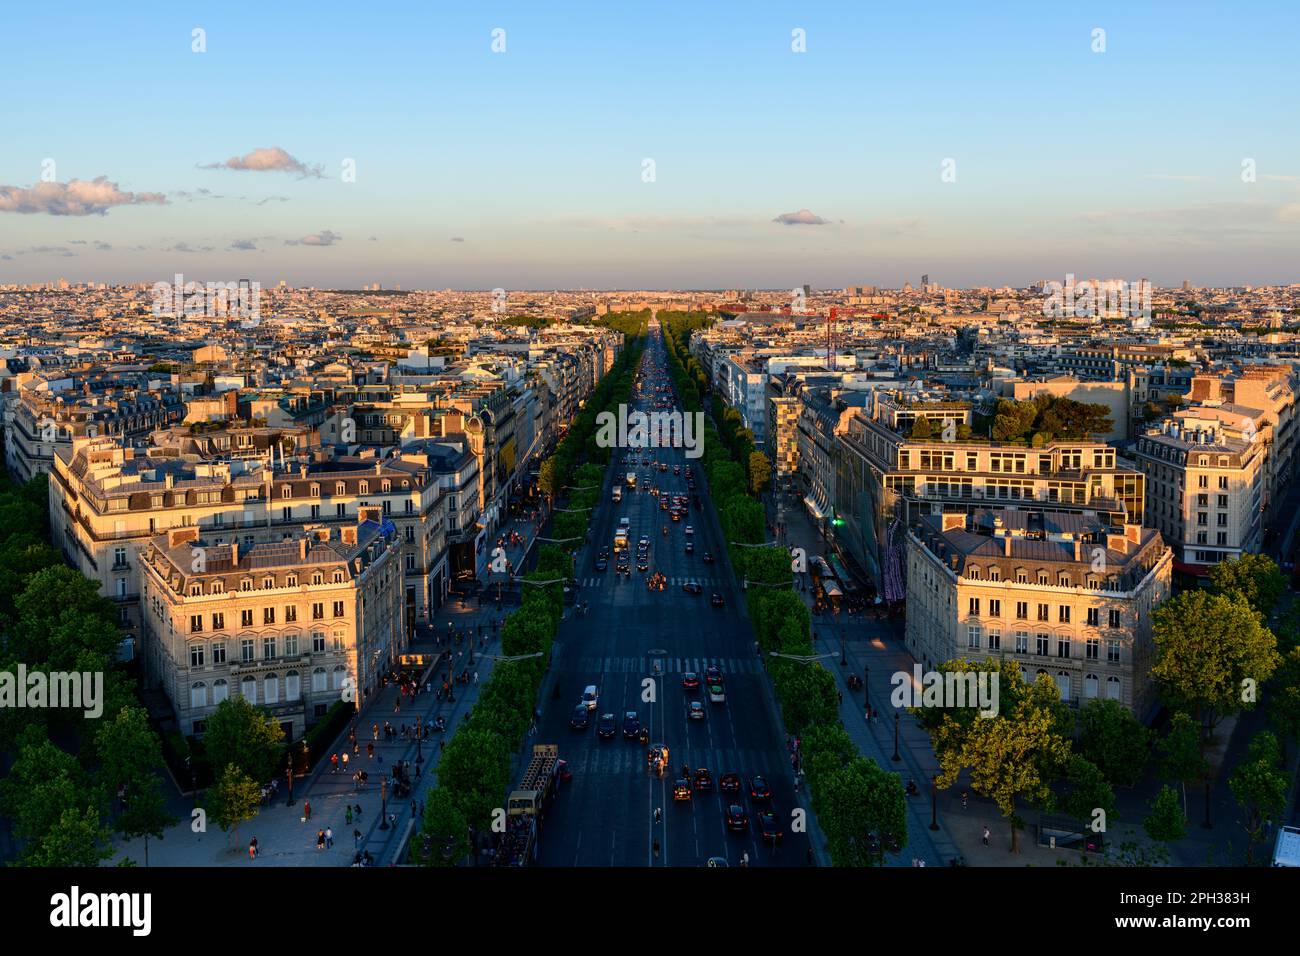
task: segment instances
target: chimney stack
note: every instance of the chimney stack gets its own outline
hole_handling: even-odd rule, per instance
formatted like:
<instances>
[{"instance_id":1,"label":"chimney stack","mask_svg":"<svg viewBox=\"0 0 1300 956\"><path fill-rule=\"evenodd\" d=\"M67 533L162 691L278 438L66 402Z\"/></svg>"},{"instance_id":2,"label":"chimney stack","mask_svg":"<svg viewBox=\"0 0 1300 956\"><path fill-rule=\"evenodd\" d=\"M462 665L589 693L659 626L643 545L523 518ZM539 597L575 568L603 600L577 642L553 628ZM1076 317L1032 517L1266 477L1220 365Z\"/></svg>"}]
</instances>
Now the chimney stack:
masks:
<instances>
[{"instance_id":1,"label":"chimney stack","mask_svg":"<svg viewBox=\"0 0 1300 956\"><path fill-rule=\"evenodd\" d=\"M239 543L233 539L230 546L231 564L232 567L238 567L239 557Z\"/></svg>"}]
</instances>

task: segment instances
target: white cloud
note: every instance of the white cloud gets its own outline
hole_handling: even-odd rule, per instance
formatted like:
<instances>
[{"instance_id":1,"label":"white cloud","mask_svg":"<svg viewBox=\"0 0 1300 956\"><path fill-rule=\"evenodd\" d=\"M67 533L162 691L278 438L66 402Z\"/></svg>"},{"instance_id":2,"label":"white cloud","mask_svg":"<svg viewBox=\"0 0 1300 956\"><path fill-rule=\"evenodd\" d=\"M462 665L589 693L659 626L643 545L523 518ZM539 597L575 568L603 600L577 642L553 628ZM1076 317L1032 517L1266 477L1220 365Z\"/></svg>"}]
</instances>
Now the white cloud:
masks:
<instances>
[{"instance_id":1,"label":"white cloud","mask_svg":"<svg viewBox=\"0 0 1300 956\"><path fill-rule=\"evenodd\" d=\"M804 208L796 212L784 213L777 216L773 221L785 225L819 225L830 224L830 220L825 219Z\"/></svg>"},{"instance_id":2,"label":"white cloud","mask_svg":"<svg viewBox=\"0 0 1300 956\"><path fill-rule=\"evenodd\" d=\"M200 165L205 169L225 169L241 171L268 172L285 172L296 173L301 178L323 178L323 167L302 162L280 147L269 147L255 149L243 156L232 157L223 162Z\"/></svg>"},{"instance_id":3,"label":"white cloud","mask_svg":"<svg viewBox=\"0 0 1300 956\"><path fill-rule=\"evenodd\" d=\"M341 241L343 237L327 229L320 232L297 239L286 240L285 245L329 246Z\"/></svg>"},{"instance_id":4,"label":"white cloud","mask_svg":"<svg viewBox=\"0 0 1300 956\"><path fill-rule=\"evenodd\" d=\"M105 215L108 209L117 206L148 204L167 204L167 199L160 193L134 193L121 190L117 183L109 181L104 175L88 182L74 179L66 183L42 182L27 188L12 186L0 186L0 212L14 212L24 214L41 213L72 216Z\"/></svg>"}]
</instances>

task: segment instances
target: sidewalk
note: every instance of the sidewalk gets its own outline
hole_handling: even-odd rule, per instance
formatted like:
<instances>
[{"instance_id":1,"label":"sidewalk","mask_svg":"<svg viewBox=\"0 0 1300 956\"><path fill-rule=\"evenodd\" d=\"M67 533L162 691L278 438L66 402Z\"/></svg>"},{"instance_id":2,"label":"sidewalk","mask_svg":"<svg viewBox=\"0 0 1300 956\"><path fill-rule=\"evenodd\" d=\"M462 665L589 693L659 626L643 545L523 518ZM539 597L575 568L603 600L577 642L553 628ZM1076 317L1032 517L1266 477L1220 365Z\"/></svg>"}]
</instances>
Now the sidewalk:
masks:
<instances>
[{"instance_id":1,"label":"sidewalk","mask_svg":"<svg viewBox=\"0 0 1300 956\"><path fill-rule=\"evenodd\" d=\"M392 865L406 836L420 824L410 808L414 800L417 812L435 780L442 739L449 739L461 719L477 701L480 688L490 677L494 662L487 654L499 653L499 630L494 635L490 620L508 615L509 608L490 604L462 612L453 601L439 612L432 623L418 622L410 653L452 651L455 672L478 673L478 681L453 686L452 700L438 700L436 681L428 694L422 688L413 700L405 699L399 713L394 710L400 692L393 682L381 689L355 720L360 755L352 755L346 727L329 752L349 752L349 766L335 773L326 754L304 778L294 779L294 803L289 807L282 785L278 799L263 805L257 816L239 827L237 843L208 818L205 832L194 832L189 801L181 802L166 777L169 808L182 819L159 839L149 840L150 866L350 866L357 848L370 852L376 865ZM409 761L413 784L411 798L388 801L387 813L397 818L387 829L381 829L380 781L398 761ZM385 720L400 730L403 724L413 727L417 717L426 722L443 715L447 725L445 735L434 733L420 742L399 735L385 741L382 730ZM463 631L482 622L487 644L485 651L475 635L474 645L446 643L446 621ZM111 866L127 856L144 866L144 840L115 841ZM513 563L521 560L533 533L529 521L524 544L507 549ZM328 827L333 830L333 848L316 850L317 832ZM354 790L352 772L365 769L370 779L364 789ZM259 859L250 861L247 847L254 836L259 842ZM346 821L347 806L360 805L361 813L350 826ZM313 806L310 822L302 819L305 800ZM366 743L374 743L374 758L366 758ZM379 739L373 739L372 726L380 726ZM353 829L361 831L360 843L354 842ZM435 632L444 639L442 647L435 641Z\"/></svg>"}]
</instances>

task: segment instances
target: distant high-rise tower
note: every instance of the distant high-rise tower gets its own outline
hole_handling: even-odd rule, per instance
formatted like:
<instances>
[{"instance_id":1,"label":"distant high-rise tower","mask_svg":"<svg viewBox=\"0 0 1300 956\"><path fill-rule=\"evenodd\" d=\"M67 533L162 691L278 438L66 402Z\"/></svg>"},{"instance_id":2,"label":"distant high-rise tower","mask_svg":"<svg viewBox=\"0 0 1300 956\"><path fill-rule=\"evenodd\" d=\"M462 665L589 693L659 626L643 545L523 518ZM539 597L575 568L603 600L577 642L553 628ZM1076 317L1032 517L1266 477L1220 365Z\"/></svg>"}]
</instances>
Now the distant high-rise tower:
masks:
<instances>
[{"instance_id":1,"label":"distant high-rise tower","mask_svg":"<svg viewBox=\"0 0 1300 956\"><path fill-rule=\"evenodd\" d=\"M929 286L930 282L929 275L924 273L921 278L921 285L923 290Z\"/></svg>"}]
</instances>

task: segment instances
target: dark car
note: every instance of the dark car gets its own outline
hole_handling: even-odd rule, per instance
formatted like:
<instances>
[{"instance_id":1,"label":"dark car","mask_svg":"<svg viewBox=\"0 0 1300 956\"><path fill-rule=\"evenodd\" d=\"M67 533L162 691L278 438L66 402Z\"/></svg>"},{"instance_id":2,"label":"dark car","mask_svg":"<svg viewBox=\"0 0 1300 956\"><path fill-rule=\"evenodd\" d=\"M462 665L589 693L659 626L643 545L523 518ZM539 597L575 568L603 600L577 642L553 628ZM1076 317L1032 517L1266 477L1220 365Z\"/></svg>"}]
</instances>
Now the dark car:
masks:
<instances>
[{"instance_id":1,"label":"dark car","mask_svg":"<svg viewBox=\"0 0 1300 956\"><path fill-rule=\"evenodd\" d=\"M597 732L598 738L607 740L611 739L615 736L617 729L615 717L611 712L601 715L598 723Z\"/></svg>"},{"instance_id":2,"label":"dark car","mask_svg":"<svg viewBox=\"0 0 1300 956\"><path fill-rule=\"evenodd\" d=\"M583 731L588 727L590 719L588 710L585 704L580 703L575 708L569 722L571 729L578 731Z\"/></svg>"},{"instance_id":3,"label":"dark car","mask_svg":"<svg viewBox=\"0 0 1300 956\"><path fill-rule=\"evenodd\" d=\"M749 828L748 817L744 808L737 804L730 804L725 811L725 822L727 830L733 832L747 832Z\"/></svg>"},{"instance_id":4,"label":"dark car","mask_svg":"<svg viewBox=\"0 0 1300 956\"><path fill-rule=\"evenodd\" d=\"M607 546L599 549L598 554L598 558L608 559L610 555L610 548Z\"/></svg>"},{"instance_id":5,"label":"dark car","mask_svg":"<svg viewBox=\"0 0 1300 956\"><path fill-rule=\"evenodd\" d=\"M667 498L660 498L660 504L661 510L668 511L670 506Z\"/></svg>"},{"instance_id":6,"label":"dark car","mask_svg":"<svg viewBox=\"0 0 1300 956\"><path fill-rule=\"evenodd\" d=\"M623 736L627 739L634 739L638 737L641 727L638 714L632 710L625 713L623 720Z\"/></svg>"},{"instance_id":7,"label":"dark car","mask_svg":"<svg viewBox=\"0 0 1300 956\"><path fill-rule=\"evenodd\" d=\"M724 683L724 678L720 668L716 665L709 665L706 669L704 678L707 683L712 684L720 684Z\"/></svg>"},{"instance_id":8,"label":"dark car","mask_svg":"<svg viewBox=\"0 0 1300 956\"><path fill-rule=\"evenodd\" d=\"M594 567L597 572L605 572L608 567L608 561L604 558L598 557L594 563Z\"/></svg>"},{"instance_id":9,"label":"dark car","mask_svg":"<svg viewBox=\"0 0 1300 956\"><path fill-rule=\"evenodd\" d=\"M706 552L702 555L702 559L705 564L709 564L713 563L713 557L710 552Z\"/></svg>"},{"instance_id":10,"label":"dark car","mask_svg":"<svg viewBox=\"0 0 1300 956\"><path fill-rule=\"evenodd\" d=\"M649 566L648 557L643 555L638 558L638 571L644 572L648 571Z\"/></svg>"},{"instance_id":11,"label":"dark car","mask_svg":"<svg viewBox=\"0 0 1300 956\"><path fill-rule=\"evenodd\" d=\"M694 789L702 791L711 791L713 788L713 779L710 771L706 768L698 768L694 774Z\"/></svg>"},{"instance_id":12,"label":"dark car","mask_svg":"<svg viewBox=\"0 0 1300 956\"><path fill-rule=\"evenodd\" d=\"M749 792L750 798L753 802L760 803L766 803L770 801L772 796L771 790L765 777L761 775L755 775L750 778Z\"/></svg>"},{"instance_id":13,"label":"dark car","mask_svg":"<svg viewBox=\"0 0 1300 956\"><path fill-rule=\"evenodd\" d=\"M702 594L702 587L698 582L692 581L687 581L682 584L682 590L687 593L692 594Z\"/></svg>"},{"instance_id":14,"label":"dark car","mask_svg":"<svg viewBox=\"0 0 1300 956\"><path fill-rule=\"evenodd\" d=\"M769 809L762 811L757 815L763 841L775 844L780 843L783 837L783 833L778 815L773 811Z\"/></svg>"},{"instance_id":15,"label":"dark car","mask_svg":"<svg viewBox=\"0 0 1300 956\"><path fill-rule=\"evenodd\" d=\"M692 788L689 780L685 777L681 777L676 780L673 789L673 796L675 801L690 801L692 798Z\"/></svg>"},{"instance_id":16,"label":"dark car","mask_svg":"<svg viewBox=\"0 0 1300 956\"><path fill-rule=\"evenodd\" d=\"M698 675L693 672L684 672L682 680L682 685L684 690L691 691L697 690L701 687L701 682Z\"/></svg>"},{"instance_id":17,"label":"dark car","mask_svg":"<svg viewBox=\"0 0 1300 956\"><path fill-rule=\"evenodd\" d=\"M715 608L721 608L725 606L725 602L721 594L713 591L710 600L711 605Z\"/></svg>"},{"instance_id":18,"label":"dark car","mask_svg":"<svg viewBox=\"0 0 1300 956\"><path fill-rule=\"evenodd\" d=\"M685 553L689 555L694 553L694 545L692 541L688 540L685 545Z\"/></svg>"},{"instance_id":19,"label":"dark car","mask_svg":"<svg viewBox=\"0 0 1300 956\"><path fill-rule=\"evenodd\" d=\"M734 772L730 772L722 775L719 779L719 792L727 794L736 794L740 792L742 784L740 775Z\"/></svg>"}]
</instances>

